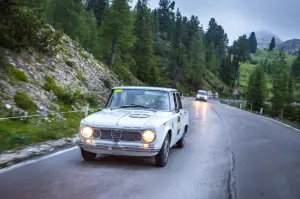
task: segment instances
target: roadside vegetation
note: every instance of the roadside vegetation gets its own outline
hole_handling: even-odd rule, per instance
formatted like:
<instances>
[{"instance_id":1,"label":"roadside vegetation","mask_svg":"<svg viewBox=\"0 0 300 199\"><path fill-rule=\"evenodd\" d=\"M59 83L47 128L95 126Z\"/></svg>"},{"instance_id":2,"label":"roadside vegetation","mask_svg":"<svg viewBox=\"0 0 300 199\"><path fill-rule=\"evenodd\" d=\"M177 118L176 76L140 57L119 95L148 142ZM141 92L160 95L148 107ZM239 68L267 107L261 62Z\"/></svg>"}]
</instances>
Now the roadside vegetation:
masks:
<instances>
[{"instance_id":1,"label":"roadside vegetation","mask_svg":"<svg viewBox=\"0 0 300 199\"><path fill-rule=\"evenodd\" d=\"M241 94L236 98L247 98L258 108L264 100L271 99L274 103L273 109L279 110L300 95L296 91L300 84L299 77L299 56L296 63L294 58L273 50L276 45L272 40L269 51L257 50L257 44L254 32L249 38L245 35L240 36L229 46L228 36L223 28L214 18L210 18L208 27L202 27L198 18L194 15L184 16L173 1L165 0L160 0L156 9L149 9L147 0L139 0L131 9L129 0L89 0L85 1L73 0L11 0L1 2L0 11L2 15L0 22L0 50L7 49L16 53L23 51L33 51L50 56L55 56L58 51L65 52L64 63L73 69L74 65L68 52L60 44L61 37L67 35L73 40L76 46L80 46L90 53L110 70L114 72L124 84L129 84L132 74L146 85L156 86L173 87L186 95L194 95L195 90L202 89L220 92L220 96L232 97L233 88L237 87L241 88ZM64 119L52 116L36 119L14 119L0 121L0 150L5 150L77 133L78 124L83 115L80 113L64 114ZM56 84L55 80L50 75L45 77L45 83L41 85L44 90L53 92L58 99L57 106L62 110L70 110L72 104L83 104L87 102L91 105L95 104L93 96L83 94L79 91L66 88ZM24 115L24 111L36 114L38 107L24 90L15 92L14 102L21 111L20 115ZM13 66L8 66L9 81L28 83L26 74ZM4 104L0 104L1 116L6 117L16 115L6 108ZM77 71L76 75L84 85L85 79L81 73ZM2 56L4 52L0 51L0 69L3 68ZM110 82L106 80L105 85L110 87ZM53 66L48 70L53 70L58 66ZM254 97L256 93L260 93L259 97ZM88 54L83 56L88 59Z\"/></svg>"}]
</instances>

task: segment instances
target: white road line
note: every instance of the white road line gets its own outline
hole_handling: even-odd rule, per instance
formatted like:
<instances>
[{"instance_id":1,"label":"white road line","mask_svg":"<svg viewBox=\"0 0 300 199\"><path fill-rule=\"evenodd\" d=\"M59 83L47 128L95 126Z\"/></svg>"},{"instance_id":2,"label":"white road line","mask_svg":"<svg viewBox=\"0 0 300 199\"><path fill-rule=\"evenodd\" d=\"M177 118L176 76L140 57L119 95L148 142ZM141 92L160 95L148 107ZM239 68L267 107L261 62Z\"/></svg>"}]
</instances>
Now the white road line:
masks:
<instances>
[{"instance_id":1,"label":"white road line","mask_svg":"<svg viewBox=\"0 0 300 199\"><path fill-rule=\"evenodd\" d=\"M52 154L47 155L42 157L31 160L25 161L11 166L6 168L0 169L0 174L16 169L24 166L38 162L55 156L65 153L69 152L78 148L78 146L77 146L70 148L56 152Z\"/></svg>"}]
</instances>

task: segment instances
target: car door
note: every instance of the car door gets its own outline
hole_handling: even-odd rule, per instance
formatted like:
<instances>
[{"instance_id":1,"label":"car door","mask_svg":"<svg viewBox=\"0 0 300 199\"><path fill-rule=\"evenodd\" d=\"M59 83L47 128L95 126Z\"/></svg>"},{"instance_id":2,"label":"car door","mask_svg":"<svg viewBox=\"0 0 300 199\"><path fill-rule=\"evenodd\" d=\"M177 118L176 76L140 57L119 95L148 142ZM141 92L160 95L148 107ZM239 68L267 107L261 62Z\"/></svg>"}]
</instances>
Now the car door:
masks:
<instances>
[{"instance_id":1,"label":"car door","mask_svg":"<svg viewBox=\"0 0 300 199\"><path fill-rule=\"evenodd\" d=\"M172 146L177 142L178 138L178 121L180 116L180 112L177 107L178 107L177 100L176 92L172 92L171 94L170 92L171 97L172 115L171 119L172 127L172 140L171 144Z\"/></svg>"},{"instance_id":2,"label":"car door","mask_svg":"<svg viewBox=\"0 0 300 199\"><path fill-rule=\"evenodd\" d=\"M176 93L176 99L177 105L177 109L179 109L179 114L177 126L177 136L179 140L182 136L184 132L185 125L187 124L186 119L187 121L187 111L184 109L183 108L182 101L179 93Z\"/></svg>"}]
</instances>

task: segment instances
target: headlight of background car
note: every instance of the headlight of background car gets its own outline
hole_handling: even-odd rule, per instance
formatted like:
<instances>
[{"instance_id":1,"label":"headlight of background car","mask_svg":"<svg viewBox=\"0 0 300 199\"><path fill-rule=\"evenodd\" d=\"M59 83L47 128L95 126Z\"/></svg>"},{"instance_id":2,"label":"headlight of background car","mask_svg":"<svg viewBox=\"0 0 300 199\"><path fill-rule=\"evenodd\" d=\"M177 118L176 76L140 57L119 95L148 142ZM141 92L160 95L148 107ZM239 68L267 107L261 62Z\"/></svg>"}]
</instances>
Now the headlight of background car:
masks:
<instances>
[{"instance_id":1,"label":"headlight of background car","mask_svg":"<svg viewBox=\"0 0 300 199\"><path fill-rule=\"evenodd\" d=\"M86 126L82 128L81 131L81 135L86 138L91 138L93 134L93 129L90 127L86 127Z\"/></svg>"},{"instance_id":2,"label":"headlight of background car","mask_svg":"<svg viewBox=\"0 0 300 199\"><path fill-rule=\"evenodd\" d=\"M207 97L209 96L205 96L205 99L209 98Z\"/></svg>"},{"instance_id":3,"label":"headlight of background car","mask_svg":"<svg viewBox=\"0 0 300 199\"><path fill-rule=\"evenodd\" d=\"M198 99L200 96L198 93L197 95Z\"/></svg>"},{"instance_id":4,"label":"headlight of background car","mask_svg":"<svg viewBox=\"0 0 300 199\"><path fill-rule=\"evenodd\" d=\"M155 139L155 133L153 131L149 130L145 130L142 135L143 140L148 143L153 142Z\"/></svg>"}]
</instances>

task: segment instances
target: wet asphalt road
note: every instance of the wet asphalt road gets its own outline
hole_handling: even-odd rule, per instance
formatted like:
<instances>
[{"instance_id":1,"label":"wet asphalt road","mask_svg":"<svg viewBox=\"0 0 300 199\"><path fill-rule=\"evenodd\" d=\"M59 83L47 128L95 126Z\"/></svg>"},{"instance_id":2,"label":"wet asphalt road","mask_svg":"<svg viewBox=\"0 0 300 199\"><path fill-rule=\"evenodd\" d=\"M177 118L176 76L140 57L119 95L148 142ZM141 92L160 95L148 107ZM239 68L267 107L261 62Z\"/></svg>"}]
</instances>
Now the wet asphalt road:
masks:
<instances>
[{"instance_id":1,"label":"wet asphalt road","mask_svg":"<svg viewBox=\"0 0 300 199\"><path fill-rule=\"evenodd\" d=\"M153 165L154 161L151 159L99 156L95 162L91 163L83 162L78 149L7 172L0 174L0 199L118 199L122 198L135 199L145 198L150 199L175 199L179 198L190 199L257 199L261 198L272 199L282 198L287 199L300 199L300 132L261 117L221 104L216 101L202 102L197 102L192 99L186 99L184 103L185 108L189 110L190 125L184 149L171 149L168 165L164 168L158 168Z\"/></svg>"}]
</instances>

